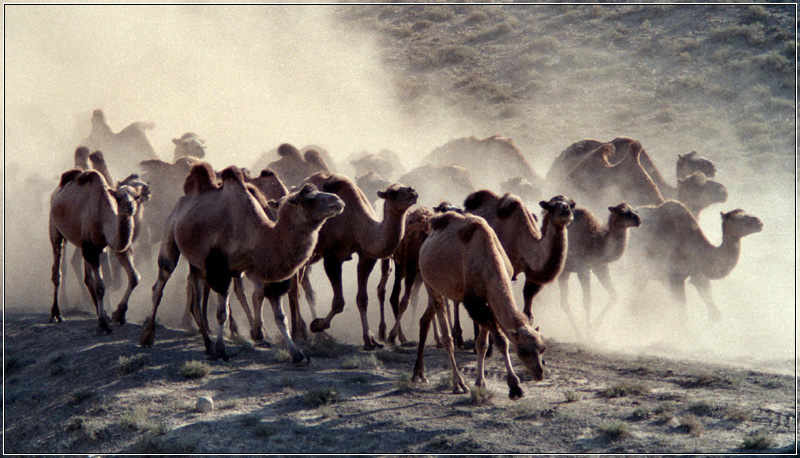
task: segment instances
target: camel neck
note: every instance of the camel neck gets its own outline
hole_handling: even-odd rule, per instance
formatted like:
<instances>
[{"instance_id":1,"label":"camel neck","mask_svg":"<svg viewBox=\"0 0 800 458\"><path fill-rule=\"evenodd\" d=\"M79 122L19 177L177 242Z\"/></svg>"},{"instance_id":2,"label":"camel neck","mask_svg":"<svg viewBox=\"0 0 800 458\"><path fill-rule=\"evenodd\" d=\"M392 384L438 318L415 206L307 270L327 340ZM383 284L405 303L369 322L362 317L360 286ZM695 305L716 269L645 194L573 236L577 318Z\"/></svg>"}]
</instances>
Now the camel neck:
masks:
<instances>
[{"instance_id":1,"label":"camel neck","mask_svg":"<svg viewBox=\"0 0 800 458\"><path fill-rule=\"evenodd\" d=\"M615 223L610 217L608 224L608 228L602 239L601 262L608 263L618 260L622 255L627 244L628 228L622 225Z\"/></svg>"},{"instance_id":2,"label":"camel neck","mask_svg":"<svg viewBox=\"0 0 800 458\"><path fill-rule=\"evenodd\" d=\"M552 224L549 214L544 216L542 226L542 238L526 250L525 261L526 266L525 271L527 282L534 281L538 283L545 283L553 280L559 275L563 268L567 252L567 231L566 226L560 227Z\"/></svg>"},{"instance_id":3,"label":"camel neck","mask_svg":"<svg viewBox=\"0 0 800 458\"><path fill-rule=\"evenodd\" d=\"M116 212L108 211L108 217L103 219L110 222L110 227L107 227L105 232L113 235L111 240L106 240L110 249L116 252L122 252L128 249L133 241L134 229L134 217L126 215L120 212L116 205L114 205Z\"/></svg>"},{"instance_id":4,"label":"camel neck","mask_svg":"<svg viewBox=\"0 0 800 458\"><path fill-rule=\"evenodd\" d=\"M728 275L735 267L738 262L741 246L741 242L740 238L723 233L722 244L717 247L711 246L704 274L708 279L719 279Z\"/></svg>"},{"instance_id":5,"label":"camel neck","mask_svg":"<svg viewBox=\"0 0 800 458\"><path fill-rule=\"evenodd\" d=\"M384 202L383 219L379 222L374 220L374 227L368 229L368 233L365 234L366 243L362 247L367 255L376 259L381 259L390 256L396 249L404 235L406 212L396 211L389 207L389 202Z\"/></svg>"}]
</instances>

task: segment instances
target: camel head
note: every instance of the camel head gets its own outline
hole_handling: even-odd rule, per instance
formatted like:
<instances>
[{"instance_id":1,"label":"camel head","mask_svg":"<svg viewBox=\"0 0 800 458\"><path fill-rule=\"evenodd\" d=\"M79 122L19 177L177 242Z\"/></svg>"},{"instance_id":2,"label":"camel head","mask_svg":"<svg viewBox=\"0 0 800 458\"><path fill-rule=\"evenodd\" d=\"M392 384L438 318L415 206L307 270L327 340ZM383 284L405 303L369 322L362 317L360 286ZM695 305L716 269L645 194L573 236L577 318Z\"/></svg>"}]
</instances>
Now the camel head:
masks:
<instances>
[{"instance_id":1,"label":"camel head","mask_svg":"<svg viewBox=\"0 0 800 458\"><path fill-rule=\"evenodd\" d=\"M191 132L187 132L178 139L173 139L172 141L175 146L173 162L177 161L181 157L189 156L197 158L205 158L205 141L196 134Z\"/></svg>"},{"instance_id":2,"label":"camel head","mask_svg":"<svg viewBox=\"0 0 800 458\"><path fill-rule=\"evenodd\" d=\"M138 202L144 202L150 200L151 196L152 196L151 191L149 184L141 180L138 174L132 174L117 184L118 189L123 186L128 186L135 189L139 195Z\"/></svg>"},{"instance_id":3,"label":"camel head","mask_svg":"<svg viewBox=\"0 0 800 458\"><path fill-rule=\"evenodd\" d=\"M709 179L702 171L695 171L691 175L684 179L678 181L678 200L684 203L696 212L715 203L722 203L726 201L728 196L726 187L722 184Z\"/></svg>"},{"instance_id":4,"label":"camel head","mask_svg":"<svg viewBox=\"0 0 800 458\"><path fill-rule=\"evenodd\" d=\"M74 157L74 163L75 167L85 170L88 170L90 166L88 161L90 153L89 147L84 146L80 146L75 150Z\"/></svg>"},{"instance_id":5,"label":"camel head","mask_svg":"<svg viewBox=\"0 0 800 458\"><path fill-rule=\"evenodd\" d=\"M618 224L625 228L632 227L639 227L642 221L640 217L633 208L624 202L614 207L607 207L611 214L610 220L612 221L612 224Z\"/></svg>"},{"instance_id":6,"label":"camel head","mask_svg":"<svg viewBox=\"0 0 800 458\"><path fill-rule=\"evenodd\" d=\"M573 215L572 211L575 207L575 202L561 194L550 199L550 201L540 201L540 205L544 210L546 214L550 216L550 221L555 225L561 227L567 226L573 219Z\"/></svg>"},{"instance_id":7,"label":"camel head","mask_svg":"<svg viewBox=\"0 0 800 458\"><path fill-rule=\"evenodd\" d=\"M453 211L460 214L464 213L463 209L452 204L446 201L442 201L440 204L433 208L434 213L444 213L448 211Z\"/></svg>"},{"instance_id":8,"label":"camel head","mask_svg":"<svg viewBox=\"0 0 800 458\"><path fill-rule=\"evenodd\" d=\"M704 173L707 177L714 178L716 171L715 163L708 159L699 155L695 150L685 155L678 154L678 160L676 166L676 175L679 180L691 175L696 171Z\"/></svg>"},{"instance_id":9,"label":"camel head","mask_svg":"<svg viewBox=\"0 0 800 458\"><path fill-rule=\"evenodd\" d=\"M545 364L543 355L546 350L546 346L539 332L539 328L533 329L530 325L525 325L515 330L509 332L509 337L514 345L518 356L529 372L536 381L543 381L545 373Z\"/></svg>"},{"instance_id":10,"label":"camel head","mask_svg":"<svg viewBox=\"0 0 800 458\"><path fill-rule=\"evenodd\" d=\"M105 123L105 119L104 112L100 109L96 109L93 111L92 118L92 124L100 123L103 124Z\"/></svg>"},{"instance_id":11,"label":"camel head","mask_svg":"<svg viewBox=\"0 0 800 458\"><path fill-rule=\"evenodd\" d=\"M321 192L312 184L307 184L300 189L290 194L283 199L279 209L279 220L281 215L289 208L293 209L300 215L303 220L317 223L321 223L327 219L341 214L344 209L345 204L337 195L326 192Z\"/></svg>"},{"instance_id":12,"label":"camel head","mask_svg":"<svg viewBox=\"0 0 800 458\"><path fill-rule=\"evenodd\" d=\"M136 213L141 203L149 198L149 191L146 195L138 190L136 187L128 185L121 185L114 191L110 191L116 200L118 209L120 215L126 217L133 217Z\"/></svg>"},{"instance_id":13,"label":"camel head","mask_svg":"<svg viewBox=\"0 0 800 458\"><path fill-rule=\"evenodd\" d=\"M378 191L377 194L379 198L386 200L387 208L399 213L403 213L416 203L419 197L417 192L411 187L404 186L398 183L394 183L386 188L385 191Z\"/></svg>"},{"instance_id":14,"label":"camel head","mask_svg":"<svg viewBox=\"0 0 800 458\"><path fill-rule=\"evenodd\" d=\"M258 177L251 177L249 172L245 172L245 181L250 184L254 185L268 199L278 200L289 193L286 187L275 172L271 168L266 168L261 171Z\"/></svg>"},{"instance_id":15,"label":"camel head","mask_svg":"<svg viewBox=\"0 0 800 458\"><path fill-rule=\"evenodd\" d=\"M743 209L737 209L727 213L721 212L723 237L730 237L736 240L751 234L757 233L763 231L763 222L757 217L747 214Z\"/></svg>"}]
</instances>

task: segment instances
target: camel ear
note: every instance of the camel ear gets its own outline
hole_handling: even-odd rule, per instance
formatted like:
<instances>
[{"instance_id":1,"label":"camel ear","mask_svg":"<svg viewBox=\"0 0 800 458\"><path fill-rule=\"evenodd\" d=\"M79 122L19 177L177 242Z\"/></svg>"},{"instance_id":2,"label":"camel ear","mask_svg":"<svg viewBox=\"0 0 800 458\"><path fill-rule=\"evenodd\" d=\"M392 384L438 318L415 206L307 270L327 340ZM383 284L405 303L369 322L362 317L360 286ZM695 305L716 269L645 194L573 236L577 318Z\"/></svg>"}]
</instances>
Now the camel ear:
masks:
<instances>
[{"instance_id":1,"label":"camel ear","mask_svg":"<svg viewBox=\"0 0 800 458\"><path fill-rule=\"evenodd\" d=\"M322 191L326 192L335 193L339 191L343 187L344 181L337 177L332 176L322 184Z\"/></svg>"},{"instance_id":2,"label":"camel ear","mask_svg":"<svg viewBox=\"0 0 800 458\"><path fill-rule=\"evenodd\" d=\"M534 330L537 332L540 332L540 329L538 325Z\"/></svg>"},{"instance_id":3,"label":"camel ear","mask_svg":"<svg viewBox=\"0 0 800 458\"><path fill-rule=\"evenodd\" d=\"M539 204L543 209L548 210L550 207L549 203L547 201L543 201L543 200L539 202Z\"/></svg>"},{"instance_id":4,"label":"camel ear","mask_svg":"<svg viewBox=\"0 0 800 458\"><path fill-rule=\"evenodd\" d=\"M180 144L181 142L181 140L179 139L172 139L172 143L176 145Z\"/></svg>"},{"instance_id":5,"label":"camel ear","mask_svg":"<svg viewBox=\"0 0 800 458\"><path fill-rule=\"evenodd\" d=\"M616 211L616 207L610 206L609 205L608 209L611 213L615 213Z\"/></svg>"},{"instance_id":6,"label":"camel ear","mask_svg":"<svg viewBox=\"0 0 800 458\"><path fill-rule=\"evenodd\" d=\"M379 191L376 193L378 197L382 199L386 199L387 198L387 194L383 191Z\"/></svg>"},{"instance_id":7,"label":"camel ear","mask_svg":"<svg viewBox=\"0 0 800 458\"><path fill-rule=\"evenodd\" d=\"M464 243L469 243L478 227L480 224L474 221L471 221L465 226L459 229L458 232L459 239Z\"/></svg>"},{"instance_id":8,"label":"camel ear","mask_svg":"<svg viewBox=\"0 0 800 458\"><path fill-rule=\"evenodd\" d=\"M498 217L501 219L506 219L510 217L514 211L518 209L520 205L519 201L508 196L507 196L502 199L498 205L497 210Z\"/></svg>"}]
</instances>

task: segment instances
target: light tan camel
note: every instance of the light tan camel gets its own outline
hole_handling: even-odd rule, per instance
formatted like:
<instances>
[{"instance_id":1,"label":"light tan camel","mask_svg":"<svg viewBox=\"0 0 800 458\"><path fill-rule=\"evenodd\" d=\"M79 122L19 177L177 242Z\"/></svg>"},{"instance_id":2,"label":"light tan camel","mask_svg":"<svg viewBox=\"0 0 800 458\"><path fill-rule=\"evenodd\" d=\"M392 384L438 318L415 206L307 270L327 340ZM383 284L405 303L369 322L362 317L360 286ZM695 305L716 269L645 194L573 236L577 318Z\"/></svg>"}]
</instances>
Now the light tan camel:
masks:
<instances>
[{"instance_id":1,"label":"light tan camel","mask_svg":"<svg viewBox=\"0 0 800 458\"><path fill-rule=\"evenodd\" d=\"M716 175L716 167L714 162L706 158L701 156L696 151L692 151L684 155L682 154L678 154L678 160L676 164L676 178L679 180L687 177L691 175L695 172L701 172L711 179Z\"/></svg>"},{"instance_id":2,"label":"light tan camel","mask_svg":"<svg viewBox=\"0 0 800 458\"><path fill-rule=\"evenodd\" d=\"M508 352L508 339L516 349L517 355L536 381L544 379L544 364L542 357L546 347L537 329L531 327L527 318L517 310L512 290L510 276L513 268L492 228L480 217L449 212L431 218L431 233L420 249L419 262L420 272L429 295L429 306L420 320L420 335L417 359L411 380L425 382L423 355L427 333L434 315L438 316L443 343L452 367L454 392L462 393L467 391L466 384L456 364L444 299L463 302L472 319L482 327L475 341L478 357L476 386L485 386L484 363L489 333L496 336L495 343L503 355L508 376L509 396L513 400L523 396L519 378L514 372Z\"/></svg>"},{"instance_id":3,"label":"light tan camel","mask_svg":"<svg viewBox=\"0 0 800 458\"><path fill-rule=\"evenodd\" d=\"M576 333L580 336L579 328L570 308L568 282L571 274L576 272L582 288L585 320L590 329L592 325L591 312L591 273L595 274L610 296L609 302L602 315L618 300L618 294L611 280L609 269L609 264L618 260L624 252L628 242L628 229L641 226L641 218L626 202L613 207L607 207L610 213L607 224L603 225L588 209L578 207L573 210L574 219L568 228L568 250L564 268L559 278L561 305Z\"/></svg>"},{"instance_id":4,"label":"light tan camel","mask_svg":"<svg viewBox=\"0 0 800 458\"><path fill-rule=\"evenodd\" d=\"M421 197L420 204L432 207L443 201L459 201L472 192L478 189L469 170L461 166L455 165L440 166L428 164L416 168L401 176L398 181L413 187L418 191Z\"/></svg>"},{"instance_id":5,"label":"light tan camel","mask_svg":"<svg viewBox=\"0 0 800 458\"><path fill-rule=\"evenodd\" d=\"M110 188L102 174L94 170L83 171L79 169L73 169L62 174L60 182L51 197L49 224L49 234L54 260L52 275L54 290L50 321L62 321L58 303L58 290L61 278L61 258L66 241L80 248L84 261L84 281L97 311L99 331L110 333L111 329L104 303L106 287L100 269L100 255L107 247L114 252L128 276L128 286L112 318L114 322L124 324L129 298L140 278L134 267L130 247L135 233L135 216L141 203L149 198L149 188L134 175L125 180L115 188Z\"/></svg>"},{"instance_id":6,"label":"light tan camel","mask_svg":"<svg viewBox=\"0 0 800 458\"><path fill-rule=\"evenodd\" d=\"M120 131L115 133L108 124L102 110L96 109L93 113L91 121L92 125L90 133L82 144L93 150L101 150L107 155L106 159L111 165L114 170L121 171L125 174L134 172L141 161L158 157L146 134L147 130L154 128L153 122L136 122L129 125Z\"/></svg>"},{"instance_id":7,"label":"light tan camel","mask_svg":"<svg viewBox=\"0 0 800 458\"><path fill-rule=\"evenodd\" d=\"M271 222L246 186L242 172L236 167L229 167L221 172L222 186L217 185L216 175L208 163L199 163L192 168L185 182L185 193L168 219L167 226L159 255L159 277L153 288L153 308L151 316L139 340L141 346L153 346L156 316L164 288L182 252L190 265L191 295L194 305L192 309L207 351L213 357L228 358L224 344L223 333L228 314L228 291L231 279L246 271L253 271L259 280L265 284L289 279L310 257L317 239L319 229L326 220L342 212L343 204L339 198L328 193L320 192L313 186L305 186L285 199L279 209L277 222ZM200 315L200 301L203 277L218 295L217 322L217 339L213 346L203 319ZM295 362L302 361L304 357L291 341L286 330L284 314L276 311L276 321Z\"/></svg>"},{"instance_id":8,"label":"light tan camel","mask_svg":"<svg viewBox=\"0 0 800 458\"><path fill-rule=\"evenodd\" d=\"M537 227L534 217L519 197L509 194L500 197L491 191L481 190L468 196L464 203L465 212L483 217L496 233L513 265L513 278L521 273L525 273L525 283L523 288L524 314L532 321L532 302L534 297L544 285L555 280L562 271L566 257L568 244L567 227L573 219L572 210L575 206L575 202L563 196L556 196L548 201L540 201L540 205L544 210L541 230Z\"/></svg>"},{"instance_id":9,"label":"light tan camel","mask_svg":"<svg viewBox=\"0 0 800 458\"><path fill-rule=\"evenodd\" d=\"M724 203L727 199L728 195L726 187L722 184L712 180L708 179L704 173L700 171L695 171L690 175L678 181L677 194L673 199L684 203L693 215L698 218L701 211L711 205L717 203Z\"/></svg>"},{"instance_id":10,"label":"light tan camel","mask_svg":"<svg viewBox=\"0 0 800 458\"><path fill-rule=\"evenodd\" d=\"M688 277L708 307L710 319L717 320L721 315L712 298L710 280L724 278L736 267L740 254L742 237L762 231L763 225L761 220L738 209L725 213L721 212L722 222L722 243L718 247L711 244L701 229L696 219L684 205L675 201L668 201L658 207L645 207L637 209L642 218L642 225L631 238L630 252L634 261L640 264L634 271L636 275L634 291L643 292L649 278L666 281L675 300L684 308L686 303L685 281Z\"/></svg>"},{"instance_id":11,"label":"light tan camel","mask_svg":"<svg viewBox=\"0 0 800 458\"><path fill-rule=\"evenodd\" d=\"M365 348L370 349L383 345L377 342L369 328L366 314L368 303L367 282L370 274L377 260L391 256L402 239L404 233L406 216L410 207L417 202L418 194L413 188L394 183L377 195L384 200L383 219L377 220L372 207L363 193L352 180L342 175L332 175L325 173L316 173L305 180L303 184L310 183L325 191L338 195L345 203L345 209L342 214L327 221L320 232L318 241L314 252L323 259L324 268L333 289L333 297L331 309L324 319L319 318L312 321L310 326L311 332L320 332L329 328L332 318L343 310L345 303L342 288L342 263L352 257L353 253L358 254L357 277L358 290L356 300L360 314Z\"/></svg>"},{"instance_id":12,"label":"light tan camel","mask_svg":"<svg viewBox=\"0 0 800 458\"><path fill-rule=\"evenodd\" d=\"M205 158L205 141L195 133L191 132L187 132L180 137L181 138L172 139L172 143L175 145L173 157L173 162L176 162L179 158L189 156L201 159Z\"/></svg>"}]
</instances>

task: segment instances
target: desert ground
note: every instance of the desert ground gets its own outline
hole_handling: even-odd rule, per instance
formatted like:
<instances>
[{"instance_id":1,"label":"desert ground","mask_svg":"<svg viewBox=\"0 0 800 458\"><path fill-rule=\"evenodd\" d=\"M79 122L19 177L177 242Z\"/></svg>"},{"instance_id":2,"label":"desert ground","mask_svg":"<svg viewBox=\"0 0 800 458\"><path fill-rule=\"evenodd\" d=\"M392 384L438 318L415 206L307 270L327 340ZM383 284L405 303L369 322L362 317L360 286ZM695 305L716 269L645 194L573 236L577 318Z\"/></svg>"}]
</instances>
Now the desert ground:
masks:
<instances>
[{"instance_id":1,"label":"desert ground","mask_svg":"<svg viewBox=\"0 0 800 458\"><path fill-rule=\"evenodd\" d=\"M380 454L796 454L796 294L795 5L396 5L254 6L250 7L190 6L117 8L24 6L6 9L6 145L4 183L3 447L4 454ZM583 137L607 141L622 135L639 139L669 179L676 155L695 150L715 160L730 199L703 214L699 224L716 245L720 238L719 212L744 207L764 220L764 231L743 241L740 262L729 277L712 282L723 321L709 322L699 296L689 287L687 310L673 310L665 290L655 283L646 291L626 291L625 258L612 270L624 294L592 336L576 336L561 310L557 285L547 285L534 302L534 320L547 341L545 381L535 383L512 354L526 396L510 401L502 361L496 354L487 359L488 389L453 395L448 358L430 337L425 353L428 385L410 381L417 350L414 346L362 351L355 301L354 262L345 265L346 309L328 332L298 343L312 363L292 367L267 310L265 318L273 346L257 346L244 337L228 337L230 360L208 361L199 336L181 329L186 266L179 267L167 288L153 349L137 346L149 308L155 265L137 265L143 279L132 297L129 322L109 335L96 333L96 316L73 272L64 275L69 301L61 324L47 323L52 296L50 247L47 238L47 204L58 175L70 166L76 142L88 131L87 113L100 106L107 110L118 128L143 116L157 122L151 136L161 157L168 157L171 139L191 127L207 137L213 166L251 165L267 150L285 141L323 144L347 173L347 158L361 149L400 148L406 168L453 137L502 135L512 138L537 172L540 185L557 153ZM321 314L329 309L331 292L321 266L311 273ZM476 357L469 348L457 350L457 362L470 385L476 376ZM650 315L640 322L627 315L629 298L646 304ZM370 325L377 330L376 272L370 279ZM409 339L416 340L420 310L410 311L403 324ZM213 399L211 411L197 409L201 396ZM599 308L608 299L599 284L594 293ZM580 288L572 281L574 309L579 310ZM241 326L246 320L235 303L232 310ZM126 23L112 32L96 24ZM514 284L519 305L522 282Z\"/></svg>"}]
</instances>

